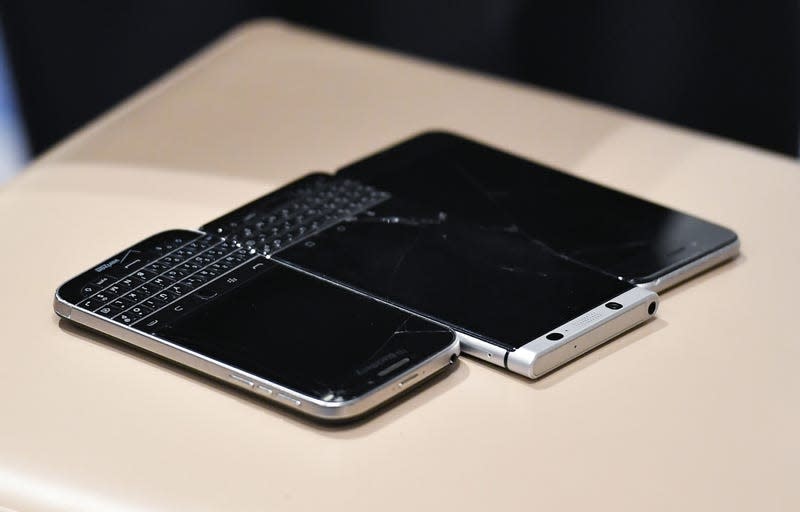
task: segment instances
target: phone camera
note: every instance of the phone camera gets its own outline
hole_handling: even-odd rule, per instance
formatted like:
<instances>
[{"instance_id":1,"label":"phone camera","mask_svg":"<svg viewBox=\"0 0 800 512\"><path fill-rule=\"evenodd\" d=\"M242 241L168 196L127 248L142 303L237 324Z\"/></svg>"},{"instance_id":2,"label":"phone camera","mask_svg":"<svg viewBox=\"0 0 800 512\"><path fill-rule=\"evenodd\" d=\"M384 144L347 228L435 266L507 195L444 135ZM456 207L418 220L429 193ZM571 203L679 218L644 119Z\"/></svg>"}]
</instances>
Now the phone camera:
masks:
<instances>
[{"instance_id":1,"label":"phone camera","mask_svg":"<svg viewBox=\"0 0 800 512\"><path fill-rule=\"evenodd\" d=\"M546 334L546 339L553 341L556 341L561 339L565 336L563 334L555 332L554 332L547 335Z\"/></svg>"},{"instance_id":2,"label":"phone camera","mask_svg":"<svg viewBox=\"0 0 800 512\"><path fill-rule=\"evenodd\" d=\"M610 302L605 304L606 307L613 310L618 310L622 308L623 306L620 304L616 302Z\"/></svg>"}]
</instances>

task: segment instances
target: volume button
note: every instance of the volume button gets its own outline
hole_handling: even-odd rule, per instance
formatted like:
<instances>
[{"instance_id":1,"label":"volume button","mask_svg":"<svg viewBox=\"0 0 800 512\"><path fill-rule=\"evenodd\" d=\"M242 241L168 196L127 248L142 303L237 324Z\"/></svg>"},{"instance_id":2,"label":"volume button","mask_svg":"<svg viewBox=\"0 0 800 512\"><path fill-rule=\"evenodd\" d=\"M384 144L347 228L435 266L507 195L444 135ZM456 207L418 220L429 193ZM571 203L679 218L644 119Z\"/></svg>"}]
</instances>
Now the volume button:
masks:
<instances>
[{"instance_id":1,"label":"volume button","mask_svg":"<svg viewBox=\"0 0 800 512\"><path fill-rule=\"evenodd\" d=\"M248 387L252 387L254 386L254 382L247 379L241 376L233 374L229 374L229 378L241 385L247 386Z\"/></svg>"},{"instance_id":2,"label":"volume button","mask_svg":"<svg viewBox=\"0 0 800 512\"><path fill-rule=\"evenodd\" d=\"M278 397L293 404L298 407L301 406L301 401L293 398L293 397L286 395L282 393L278 393Z\"/></svg>"}]
</instances>

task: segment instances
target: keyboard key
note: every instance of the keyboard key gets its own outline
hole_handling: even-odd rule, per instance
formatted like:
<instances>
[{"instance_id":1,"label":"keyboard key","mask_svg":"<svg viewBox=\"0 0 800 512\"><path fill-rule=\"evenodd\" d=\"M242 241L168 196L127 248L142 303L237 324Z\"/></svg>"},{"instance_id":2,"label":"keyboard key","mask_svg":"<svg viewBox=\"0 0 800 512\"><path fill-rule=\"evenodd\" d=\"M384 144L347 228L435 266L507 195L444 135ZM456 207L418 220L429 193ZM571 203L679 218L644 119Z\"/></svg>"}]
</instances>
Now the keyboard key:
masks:
<instances>
[{"instance_id":1,"label":"keyboard key","mask_svg":"<svg viewBox=\"0 0 800 512\"><path fill-rule=\"evenodd\" d=\"M156 285L152 285L148 283L141 286L134 291L138 292L143 298L145 297L152 296L164 288Z\"/></svg>"},{"instance_id":2,"label":"keyboard key","mask_svg":"<svg viewBox=\"0 0 800 512\"><path fill-rule=\"evenodd\" d=\"M174 253L164 257L159 261L164 264L170 267L177 265L184 261L185 257L178 256Z\"/></svg>"},{"instance_id":3,"label":"keyboard key","mask_svg":"<svg viewBox=\"0 0 800 512\"><path fill-rule=\"evenodd\" d=\"M129 278L125 278L115 283L115 284L122 293L131 289L139 284L138 280L136 280Z\"/></svg>"},{"instance_id":4,"label":"keyboard key","mask_svg":"<svg viewBox=\"0 0 800 512\"><path fill-rule=\"evenodd\" d=\"M198 283L194 286L198 286L210 280L210 277L206 275L201 275L198 273L186 279L186 281L190 280L195 283Z\"/></svg>"},{"instance_id":5,"label":"keyboard key","mask_svg":"<svg viewBox=\"0 0 800 512\"><path fill-rule=\"evenodd\" d=\"M106 291L95 294L92 298L97 301L101 303L105 303L116 297L117 294L113 294Z\"/></svg>"},{"instance_id":6,"label":"keyboard key","mask_svg":"<svg viewBox=\"0 0 800 512\"><path fill-rule=\"evenodd\" d=\"M90 285L102 288L114 282L114 278L108 275L103 275L91 281Z\"/></svg>"},{"instance_id":7,"label":"keyboard key","mask_svg":"<svg viewBox=\"0 0 800 512\"><path fill-rule=\"evenodd\" d=\"M120 313L112 319L117 321L126 325L129 325L135 322L148 315L151 311L137 306L121 313Z\"/></svg>"},{"instance_id":8,"label":"keyboard key","mask_svg":"<svg viewBox=\"0 0 800 512\"><path fill-rule=\"evenodd\" d=\"M77 305L86 310L92 311L104 304L105 303L93 297L84 301Z\"/></svg>"},{"instance_id":9,"label":"keyboard key","mask_svg":"<svg viewBox=\"0 0 800 512\"><path fill-rule=\"evenodd\" d=\"M139 302L147 297L148 294L141 290L141 288L137 288L127 293L123 298L134 302L134 303Z\"/></svg>"},{"instance_id":10,"label":"keyboard key","mask_svg":"<svg viewBox=\"0 0 800 512\"><path fill-rule=\"evenodd\" d=\"M214 266L218 266L222 271L224 271L228 270L233 267L233 263L228 262L223 260L220 260L220 261L214 264Z\"/></svg>"},{"instance_id":11,"label":"keyboard key","mask_svg":"<svg viewBox=\"0 0 800 512\"><path fill-rule=\"evenodd\" d=\"M106 293L113 296L117 296L126 291L126 287L115 284L106 289L105 292Z\"/></svg>"},{"instance_id":12,"label":"keyboard key","mask_svg":"<svg viewBox=\"0 0 800 512\"><path fill-rule=\"evenodd\" d=\"M155 310L159 308L165 304L165 302L150 298L142 302L142 305L152 310Z\"/></svg>"},{"instance_id":13,"label":"keyboard key","mask_svg":"<svg viewBox=\"0 0 800 512\"><path fill-rule=\"evenodd\" d=\"M178 296L184 295L190 291L192 288L181 283L171 286L168 291L173 293Z\"/></svg>"},{"instance_id":14,"label":"keyboard key","mask_svg":"<svg viewBox=\"0 0 800 512\"><path fill-rule=\"evenodd\" d=\"M225 266L220 263L222 262L218 262L205 267L210 271L211 271L216 275L218 275L225 270Z\"/></svg>"},{"instance_id":15,"label":"keyboard key","mask_svg":"<svg viewBox=\"0 0 800 512\"><path fill-rule=\"evenodd\" d=\"M164 263L160 260L149 265L147 268L155 274L159 274L172 267Z\"/></svg>"},{"instance_id":16,"label":"keyboard key","mask_svg":"<svg viewBox=\"0 0 800 512\"><path fill-rule=\"evenodd\" d=\"M207 235L199 240L198 244L201 250L210 247L216 243L220 240L215 236L211 235Z\"/></svg>"},{"instance_id":17,"label":"keyboard key","mask_svg":"<svg viewBox=\"0 0 800 512\"><path fill-rule=\"evenodd\" d=\"M133 307L126 311L128 313L135 316L141 317L152 312L153 310L145 307L141 305L138 305Z\"/></svg>"},{"instance_id":18,"label":"keyboard key","mask_svg":"<svg viewBox=\"0 0 800 512\"><path fill-rule=\"evenodd\" d=\"M149 277L147 278L151 278L159 274L159 270L156 269L158 268L154 268L154 264L150 264L150 265L144 267L138 271L138 273L142 273Z\"/></svg>"},{"instance_id":19,"label":"keyboard key","mask_svg":"<svg viewBox=\"0 0 800 512\"><path fill-rule=\"evenodd\" d=\"M162 291L155 294L153 298L166 302L170 302L178 297L178 295L169 289L166 289Z\"/></svg>"},{"instance_id":20,"label":"keyboard key","mask_svg":"<svg viewBox=\"0 0 800 512\"><path fill-rule=\"evenodd\" d=\"M133 281L137 281L140 283L147 281L152 276L150 273L140 270L134 273L128 278Z\"/></svg>"},{"instance_id":21,"label":"keyboard key","mask_svg":"<svg viewBox=\"0 0 800 512\"><path fill-rule=\"evenodd\" d=\"M177 267L179 268L172 269L164 273L161 277L167 279L171 281L178 281L182 279L192 273L183 267Z\"/></svg>"},{"instance_id":22,"label":"keyboard key","mask_svg":"<svg viewBox=\"0 0 800 512\"><path fill-rule=\"evenodd\" d=\"M159 289L162 289L170 285L174 281L171 279L167 279L164 277L160 276L153 279L146 285L149 288L155 287Z\"/></svg>"},{"instance_id":23,"label":"keyboard key","mask_svg":"<svg viewBox=\"0 0 800 512\"><path fill-rule=\"evenodd\" d=\"M113 318L115 320L123 324L128 325L132 324L135 321L139 319L139 317L134 317L134 316L127 313L122 313L117 316Z\"/></svg>"},{"instance_id":24,"label":"keyboard key","mask_svg":"<svg viewBox=\"0 0 800 512\"><path fill-rule=\"evenodd\" d=\"M114 301L110 305L120 310L126 309L136 303L136 301L132 299L128 294Z\"/></svg>"},{"instance_id":25,"label":"keyboard key","mask_svg":"<svg viewBox=\"0 0 800 512\"><path fill-rule=\"evenodd\" d=\"M87 284L82 288L80 293L82 297L87 297L93 294L102 289L102 287L97 285Z\"/></svg>"},{"instance_id":26,"label":"keyboard key","mask_svg":"<svg viewBox=\"0 0 800 512\"><path fill-rule=\"evenodd\" d=\"M115 307L113 303L103 306L95 312L106 317L112 317L118 313L123 309L121 308Z\"/></svg>"},{"instance_id":27,"label":"keyboard key","mask_svg":"<svg viewBox=\"0 0 800 512\"><path fill-rule=\"evenodd\" d=\"M202 256L206 259L211 259L212 261L220 258L225 255L227 251L216 247L206 251Z\"/></svg>"},{"instance_id":28,"label":"keyboard key","mask_svg":"<svg viewBox=\"0 0 800 512\"><path fill-rule=\"evenodd\" d=\"M135 320L131 325L142 331L152 333L150 334L155 334L159 328L163 327L171 317L171 315L163 310L141 319Z\"/></svg>"},{"instance_id":29,"label":"keyboard key","mask_svg":"<svg viewBox=\"0 0 800 512\"><path fill-rule=\"evenodd\" d=\"M181 271L187 273L187 275L195 272L203 267L202 263L195 262L191 259L190 261L180 266L176 269Z\"/></svg>"},{"instance_id":30,"label":"keyboard key","mask_svg":"<svg viewBox=\"0 0 800 512\"><path fill-rule=\"evenodd\" d=\"M193 289L198 287L205 283L204 280L194 276L184 279L181 284L188 287Z\"/></svg>"}]
</instances>

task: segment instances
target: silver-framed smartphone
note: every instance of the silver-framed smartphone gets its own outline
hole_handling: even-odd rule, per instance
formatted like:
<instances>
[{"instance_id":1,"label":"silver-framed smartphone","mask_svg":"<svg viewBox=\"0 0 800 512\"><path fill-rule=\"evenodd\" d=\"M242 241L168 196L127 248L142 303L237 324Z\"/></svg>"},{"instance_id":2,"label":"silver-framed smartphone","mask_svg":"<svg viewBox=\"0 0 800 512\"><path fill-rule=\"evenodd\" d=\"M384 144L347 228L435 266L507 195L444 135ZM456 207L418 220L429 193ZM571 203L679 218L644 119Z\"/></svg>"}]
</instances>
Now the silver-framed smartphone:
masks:
<instances>
[{"instance_id":1,"label":"silver-framed smartphone","mask_svg":"<svg viewBox=\"0 0 800 512\"><path fill-rule=\"evenodd\" d=\"M476 221L494 222L499 217L560 254L593 268L641 287L660 292L735 257L739 253L740 242L735 232L717 224L592 182L451 133L435 131L421 134L340 169L336 175L376 185L393 193L411 194L429 201L436 199L443 210L471 210Z\"/></svg>"},{"instance_id":2,"label":"silver-framed smartphone","mask_svg":"<svg viewBox=\"0 0 800 512\"><path fill-rule=\"evenodd\" d=\"M59 316L245 390L299 412L324 420L348 420L365 414L449 366L460 352L455 334L445 326L281 264L218 235L200 231L172 230L149 237L66 282L55 291L54 310Z\"/></svg>"},{"instance_id":3,"label":"silver-framed smartphone","mask_svg":"<svg viewBox=\"0 0 800 512\"><path fill-rule=\"evenodd\" d=\"M467 208L442 208L443 199L437 194L426 196L426 186L412 187L413 193L387 182L393 192L352 180L318 173L309 175L249 203L201 227L202 231L216 234L257 254L267 254L274 261L325 279L451 327L458 333L465 351L533 379L653 316L659 300L655 294L564 257L506 222L502 216L490 218L486 209L477 212ZM456 196L468 205L479 204L466 194Z\"/></svg>"},{"instance_id":4,"label":"silver-framed smartphone","mask_svg":"<svg viewBox=\"0 0 800 512\"><path fill-rule=\"evenodd\" d=\"M529 378L537 378L652 317L657 310L659 300L656 293L612 277L560 256L507 226L476 225L461 216L409 202L399 196L393 196L366 211L348 218L333 228L314 234L312 243L294 245L276 253L272 258L289 266L310 272L449 326L458 334L463 352L492 363Z\"/></svg>"},{"instance_id":5,"label":"silver-framed smartphone","mask_svg":"<svg viewBox=\"0 0 800 512\"><path fill-rule=\"evenodd\" d=\"M463 351L533 379L652 317L658 306L658 295L566 258L498 217L490 218L486 211L476 212L469 209L441 208L441 198L435 194L428 199L390 185L392 193L353 181L316 173L254 201L202 227L204 231L219 233L257 251L273 251L270 257L283 264L323 278L446 325L458 332ZM303 242L284 246L280 229L271 228L276 212L286 200L306 203L309 198L293 191L302 183L314 184L321 196L338 197L347 188L370 190L367 200L357 201L354 207L306 234ZM455 196L469 204L478 204L466 194Z\"/></svg>"}]
</instances>

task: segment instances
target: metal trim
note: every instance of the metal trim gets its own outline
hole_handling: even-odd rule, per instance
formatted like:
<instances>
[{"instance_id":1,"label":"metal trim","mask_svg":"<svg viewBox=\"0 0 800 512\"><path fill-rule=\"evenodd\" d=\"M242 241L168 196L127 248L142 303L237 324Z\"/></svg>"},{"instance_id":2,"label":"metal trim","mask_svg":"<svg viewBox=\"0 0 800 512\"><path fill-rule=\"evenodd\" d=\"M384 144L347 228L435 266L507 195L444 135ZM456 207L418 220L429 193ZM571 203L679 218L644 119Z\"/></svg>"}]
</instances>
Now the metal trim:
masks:
<instances>
[{"instance_id":1,"label":"metal trim","mask_svg":"<svg viewBox=\"0 0 800 512\"><path fill-rule=\"evenodd\" d=\"M638 283L637 286L659 293L714 267L730 259L734 258L739 254L740 242L738 238L736 240L714 251L656 279L645 283Z\"/></svg>"},{"instance_id":2,"label":"metal trim","mask_svg":"<svg viewBox=\"0 0 800 512\"><path fill-rule=\"evenodd\" d=\"M122 325L71 304L61 298L56 290L54 301L54 310L58 316L96 331L217 379L226 383L248 391L257 396L286 407L290 405L286 398L295 399L293 410L327 421L338 421L352 419L365 414L393 397L413 388L454 362L454 356L460 355L460 344L457 336L453 333L453 343L427 360L410 368L378 387L359 397L343 402L325 402L298 392L268 380L179 346L168 341L127 326ZM233 375L254 383L252 387L239 380L233 381ZM404 381L415 372L421 377L411 382Z\"/></svg>"},{"instance_id":3,"label":"metal trim","mask_svg":"<svg viewBox=\"0 0 800 512\"><path fill-rule=\"evenodd\" d=\"M536 379L647 320L653 316L648 310L651 303L655 302L657 311L659 298L657 294L647 289L637 287L627 291L599 305L561 326L555 327L547 333L535 339L509 354L508 363L509 370L532 379ZM617 310L609 309L604 305L609 302L616 302L624 306ZM563 338L556 340L547 339L547 335L554 332L562 334Z\"/></svg>"}]
</instances>

